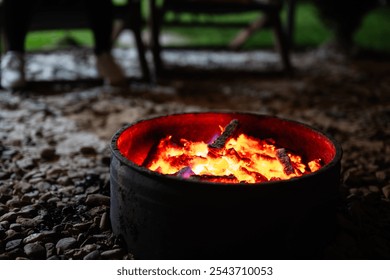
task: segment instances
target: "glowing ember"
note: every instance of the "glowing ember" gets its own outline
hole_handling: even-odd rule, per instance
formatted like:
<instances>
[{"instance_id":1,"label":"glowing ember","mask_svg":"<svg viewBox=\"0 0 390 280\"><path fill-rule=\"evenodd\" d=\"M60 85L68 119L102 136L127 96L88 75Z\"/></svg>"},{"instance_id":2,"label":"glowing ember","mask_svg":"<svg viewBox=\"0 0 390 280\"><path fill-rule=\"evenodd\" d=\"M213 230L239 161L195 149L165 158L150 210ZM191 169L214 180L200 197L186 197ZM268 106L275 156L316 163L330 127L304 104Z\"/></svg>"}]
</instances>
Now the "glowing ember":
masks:
<instances>
[{"instance_id":1,"label":"glowing ember","mask_svg":"<svg viewBox=\"0 0 390 280\"><path fill-rule=\"evenodd\" d=\"M318 170L321 166L321 159L316 159L306 164L302 162L302 158L298 155L294 154L286 149L277 147L272 139L259 139L243 134L233 137L233 131L237 125L234 119L225 129L221 128L222 133L213 143L209 144L202 142L195 142L182 139L175 141L172 136L168 136L161 140L146 166L148 169L164 174L168 174L188 178L223 183L256 183L279 180L284 180L310 173Z\"/></svg>"}]
</instances>

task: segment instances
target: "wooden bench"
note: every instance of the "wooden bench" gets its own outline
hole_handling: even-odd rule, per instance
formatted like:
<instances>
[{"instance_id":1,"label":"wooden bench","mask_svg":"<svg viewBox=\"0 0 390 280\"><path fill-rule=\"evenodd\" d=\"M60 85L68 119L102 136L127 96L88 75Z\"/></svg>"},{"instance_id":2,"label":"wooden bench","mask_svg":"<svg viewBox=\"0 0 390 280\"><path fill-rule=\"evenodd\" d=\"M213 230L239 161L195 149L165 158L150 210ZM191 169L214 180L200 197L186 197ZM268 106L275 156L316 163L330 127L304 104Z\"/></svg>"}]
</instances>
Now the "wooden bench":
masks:
<instances>
[{"instance_id":1,"label":"wooden bench","mask_svg":"<svg viewBox=\"0 0 390 280\"><path fill-rule=\"evenodd\" d=\"M164 0L160 6L157 0L149 0L150 16L151 44L155 69L158 76L163 70L163 62L161 58L161 54L162 48L160 40L160 34L163 26L207 26L230 27L244 27L230 43L229 48L233 50L239 49L251 34L264 27L268 27L272 28L275 35L275 44L280 54L281 60L285 70L289 71L291 67L289 52L292 42L294 19L295 0ZM215 21L207 22L203 21L195 21L185 22L178 20L165 21L165 14L170 11L176 16L182 13L199 14L207 14L211 15L218 14L237 14L252 11L258 11L261 16L256 20L245 25L233 23L228 24ZM283 5L287 5L287 23L283 27L280 15Z\"/></svg>"}]
</instances>

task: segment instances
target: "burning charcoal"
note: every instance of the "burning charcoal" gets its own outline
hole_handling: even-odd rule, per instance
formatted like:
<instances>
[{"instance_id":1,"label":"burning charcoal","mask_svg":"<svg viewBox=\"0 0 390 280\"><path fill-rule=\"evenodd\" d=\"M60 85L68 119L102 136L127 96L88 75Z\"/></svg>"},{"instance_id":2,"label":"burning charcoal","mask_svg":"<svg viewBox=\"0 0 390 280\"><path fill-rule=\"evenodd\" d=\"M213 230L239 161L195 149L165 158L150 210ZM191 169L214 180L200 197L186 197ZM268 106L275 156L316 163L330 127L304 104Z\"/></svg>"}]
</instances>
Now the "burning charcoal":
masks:
<instances>
[{"instance_id":1,"label":"burning charcoal","mask_svg":"<svg viewBox=\"0 0 390 280\"><path fill-rule=\"evenodd\" d=\"M240 167L240 170L244 172L250 176L252 176L254 178L256 183L261 182L266 182L268 181L267 177L266 177L260 173L258 172L252 172L247 169L243 167Z\"/></svg>"},{"instance_id":2,"label":"burning charcoal","mask_svg":"<svg viewBox=\"0 0 390 280\"><path fill-rule=\"evenodd\" d=\"M240 183L234 175L224 176L203 175L202 175L194 175L189 178L201 181L205 181L223 183Z\"/></svg>"},{"instance_id":3,"label":"burning charcoal","mask_svg":"<svg viewBox=\"0 0 390 280\"><path fill-rule=\"evenodd\" d=\"M228 140L232 137L236 130L239 124L238 120L236 119L234 119L225 127L223 133L214 141L210 144L208 146L209 148L218 149L222 149L225 145Z\"/></svg>"},{"instance_id":4,"label":"burning charcoal","mask_svg":"<svg viewBox=\"0 0 390 280\"><path fill-rule=\"evenodd\" d=\"M191 168L189 167L185 167L183 168L176 173L175 176L183 178L188 178L194 174Z\"/></svg>"},{"instance_id":5,"label":"burning charcoal","mask_svg":"<svg viewBox=\"0 0 390 280\"><path fill-rule=\"evenodd\" d=\"M269 181L271 182L276 181L281 181L282 179L277 177L273 177L272 178L271 177Z\"/></svg>"},{"instance_id":6,"label":"burning charcoal","mask_svg":"<svg viewBox=\"0 0 390 280\"><path fill-rule=\"evenodd\" d=\"M287 175L293 174L294 173L294 169L292 165L289 157L285 149L283 148L281 148L276 150L276 155L280 163L283 165L284 169L284 173Z\"/></svg>"},{"instance_id":7,"label":"burning charcoal","mask_svg":"<svg viewBox=\"0 0 390 280\"><path fill-rule=\"evenodd\" d=\"M154 144L147 156L143 165L153 171L172 176L177 176L194 180L202 180L188 175L188 166L204 175L216 176L227 174L234 174L238 182L255 183L267 182L271 177L287 179L292 177L301 176L306 173L313 172L320 168L320 160L315 160L311 162L310 171L307 164L303 163L301 157L282 149L277 150L276 146L269 143L275 143L275 141L269 138L265 140L239 132L238 126L241 125L237 119L233 119L222 131L220 137L214 137L215 141L211 140L207 144L202 140L194 141L188 140L182 137L176 137L169 135ZM278 170L273 169L275 163L279 166ZM229 173L225 173L232 165L234 168L230 169ZM247 168L240 170L236 168ZM261 169L261 174L257 173Z\"/></svg>"}]
</instances>

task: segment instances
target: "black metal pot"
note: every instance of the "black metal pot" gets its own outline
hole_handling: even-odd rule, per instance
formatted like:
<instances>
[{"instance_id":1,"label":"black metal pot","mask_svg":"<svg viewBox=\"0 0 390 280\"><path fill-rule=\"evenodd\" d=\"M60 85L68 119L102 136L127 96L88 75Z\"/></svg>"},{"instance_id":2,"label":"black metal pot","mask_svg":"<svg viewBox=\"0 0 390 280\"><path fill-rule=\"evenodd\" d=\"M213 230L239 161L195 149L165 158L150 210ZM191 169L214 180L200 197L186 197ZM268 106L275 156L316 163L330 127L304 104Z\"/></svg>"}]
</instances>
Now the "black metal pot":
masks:
<instances>
[{"instance_id":1,"label":"black metal pot","mask_svg":"<svg viewBox=\"0 0 390 280\"><path fill-rule=\"evenodd\" d=\"M320 132L303 124L269 116L243 113L217 113L213 112L170 115L141 121L122 128L113 136L111 144L112 154L111 171L111 221L114 233L123 237L127 244L129 251L138 259L295 259L320 258L322 249L333 236L335 229L335 203L340 174L341 147L332 139ZM238 119L242 131L249 135L261 138L273 138L281 146L292 150L309 160L320 158L325 162L324 166L316 172L294 179L256 184L227 184L195 181L159 174L141 166L152 147L163 137L171 134L191 140L207 140L220 131L218 125L225 126L233 119Z\"/></svg>"}]
</instances>

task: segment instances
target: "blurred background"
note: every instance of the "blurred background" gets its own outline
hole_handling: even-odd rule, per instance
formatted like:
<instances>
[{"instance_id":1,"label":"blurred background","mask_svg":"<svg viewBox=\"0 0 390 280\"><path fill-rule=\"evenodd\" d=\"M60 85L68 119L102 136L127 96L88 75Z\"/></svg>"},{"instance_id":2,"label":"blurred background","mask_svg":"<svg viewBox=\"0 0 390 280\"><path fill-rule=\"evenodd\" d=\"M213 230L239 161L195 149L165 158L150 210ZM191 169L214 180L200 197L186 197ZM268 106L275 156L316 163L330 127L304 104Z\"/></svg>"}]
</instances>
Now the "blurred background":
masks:
<instances>
[{"instance_id":1,"label":"blurred background","mask_svg":"<svg viewBox=\"0 0 390 280\"><path fill-rule=\"evenodd\" d=\"M298 50L317 47L340 37L347 38L351 36L358 47L380 52L390 52L390 25L389 21L390 15L389 3L385 0L362 0L358 1L348 0L339 1L331 0L297 0L295 15L294 48ZM175 35L182 39L168 42L171 46L188 45L200 47L205 46L226 46L239 30L234 28L222 29L210 27L204 28L195 27L191 28L166 27L162 32ZM88 28L84 30L62 30L30 32L27 39L27 51L55 49L62 45L67 45L70 37L79 45L92 46L93 41L92 34ZM255 32L244 45L244 49L255 49L261 47L273 47L272 31L268 30ZM250 12L245 14L212 16L213 20L225 22L233 21L244 22L255 20L258 16L258 12ZM144 21L144 32L147 37L148 1L141 1ZM189 21L193 15L185 14L180 16L180 20ZM124 5L128 0L113 0L114 5ZM202 15L203 20L209 20L210 16ZM286 21L286 10L281 17ZM168 13L167 18L172 19L173 15ZM119 40L118 47L122 44Z\"/></svg>"}]
</instances>

